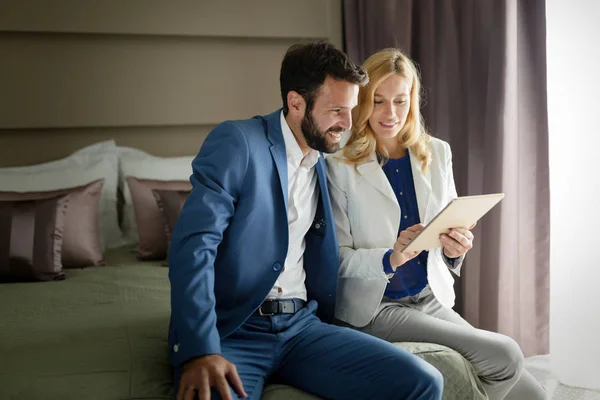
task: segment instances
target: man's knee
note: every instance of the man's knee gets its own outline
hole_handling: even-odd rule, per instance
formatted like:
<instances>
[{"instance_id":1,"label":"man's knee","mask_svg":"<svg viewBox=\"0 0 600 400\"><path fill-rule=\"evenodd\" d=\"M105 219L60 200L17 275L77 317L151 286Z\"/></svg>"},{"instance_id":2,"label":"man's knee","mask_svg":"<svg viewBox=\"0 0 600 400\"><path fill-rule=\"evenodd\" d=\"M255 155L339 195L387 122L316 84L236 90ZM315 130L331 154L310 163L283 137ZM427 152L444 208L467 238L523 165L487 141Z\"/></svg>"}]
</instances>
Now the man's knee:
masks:
<instances>
[{"instance_id":1,"label":"man's knee","mask_svg":"<svg viewBox=\"0 0 600 400\"><path fill-rule=\"evenodd\" d=\"M441 372L427 362L423 362L423 365L419 374L421 378L421 383L416 387L421 387L421 390L417 393L415 393L415 399L442 399L444 383L444 378Z\"/></svg>"},{"instance_id":2,"label":"man's knee","mask_svg":"<svg viewBox=\"0 0 600 400\"><path fill-rule=\"evenodd\" d=\"M404 399L417 399L438 400L442 399L443 388L444 384L444 377L435 367L417 356L413 356L410 364L396 367L396 376L390 378L391 399L403 398ZM398 372L402 375L404 379L398 379Z\"/></svg>"},{"instance_id":3,"label":"man's knee","mask_svg":"<svg viewBox=\"0 0 600 400\"><path fill-rule=\"evenodd\" d=\"M442 397L444 385L444 378L441 372L432 366L433 372L430 376L430 390L432 394L432 398L441 399Z\"/></svg>"}]
</instances>

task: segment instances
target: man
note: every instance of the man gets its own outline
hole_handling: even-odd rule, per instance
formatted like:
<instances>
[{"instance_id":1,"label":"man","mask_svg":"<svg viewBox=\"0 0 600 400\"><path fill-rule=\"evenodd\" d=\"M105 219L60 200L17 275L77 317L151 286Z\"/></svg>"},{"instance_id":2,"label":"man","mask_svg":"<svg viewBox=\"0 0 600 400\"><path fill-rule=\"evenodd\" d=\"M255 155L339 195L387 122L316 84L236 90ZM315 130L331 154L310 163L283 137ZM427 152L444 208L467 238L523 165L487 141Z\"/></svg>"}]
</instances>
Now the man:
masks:
<instances>
[{"instance_id":1,"label":"man","mask_svg":"<svg viewBox=\"0 0 600 400\"><path fill-rule=\"evenodd\" d=\"M337 241L326 181L324 161L320 152L331 153L338 149L342 132L351 128L351 110L357 103L358 87L369 80L363 70L351 62L345 54L325 42L291 46L282 63L280 77L283 109L266 116L255 117L249 120L223 122L210 133L193 163L192 190L174 230L169 255L172 311L169 340L178 399L244 398L259 399L266 379L270 377L327 399L441 399L442 375L427 363L389 343L347 328L332 325L339 262Z\"/></svg>"}]
</instances>

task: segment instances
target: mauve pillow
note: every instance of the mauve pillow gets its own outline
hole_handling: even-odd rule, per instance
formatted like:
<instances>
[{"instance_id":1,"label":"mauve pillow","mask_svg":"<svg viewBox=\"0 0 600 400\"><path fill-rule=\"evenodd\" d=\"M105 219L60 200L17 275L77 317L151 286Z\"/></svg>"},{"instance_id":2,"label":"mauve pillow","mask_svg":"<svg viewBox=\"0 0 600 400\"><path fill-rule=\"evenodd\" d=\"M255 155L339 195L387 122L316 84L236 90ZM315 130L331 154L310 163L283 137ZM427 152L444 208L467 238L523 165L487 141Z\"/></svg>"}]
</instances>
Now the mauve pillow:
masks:
<instances>
[{"instance_id":1,"label":"mauve pillow","mask_svg":"<svg viewBox=\"0 0 600 400\"><path fill-rule=\"evenodd\" d=\"M167 240L167 249L166 256L167 260L161 265L168 266L168 254L173 230L178 219L184 204L191 192L192 191L178 191L154 190L152 192L163 217L165 233Z\"/></svg>"},{"instance_id":2,"label":"mauve pillow","mask_svg":"<svg viewBox=\"0 0 600 400\"><path fill-rule=\"evenodd\" d=\"M128 176L126 179L131 195L137 228L138 237L137 254L138 259L143 260L161 260L165 259L167 254L168 240L165 231L165 224L162 213L152 192L154 190L181 192L190 192L192 187L190 181L165 181L141 179Z\"/></svg>"},{"instance_id":3,"label":"mauve pillow","mask_svg":"<svg viewBox=\"0 0 600 400\"><path fill-rule=\"evenodd\" d=\"M171 239L172 232L178 219L184 204L190 193L190 191L178 191L156 190L152 190L153 193L158 206L162 214L164 223L164 228L167 239L167 255Z\"/></svg>"},{"instance_id":4,"label":"mauve pillow","mask_svg":"<svg viewBox=\"0 0 600 400\"><path fill-rule=\"evenodd\" d=\"M21 201L0 201L0 282L12 282L45 281L65 279L61 261L61 249L67 210L70 194L45 199Z\"/></svg>"},{"instance_id":5,"label":"mauve pillow","mask_svg":"<svg viewBox=\"0 0 600 400\"><path fill-rule=\"evenodd\" d=\"M99 214L99 205L104 179L100 179L85 185L72 188L41 192L0 192L0 201L18 201L46 199L66 194L70 194L69 206L64 223L64 228L62 254L62 263L64 268L77 268L91 266L105 265L100 239Z\"/></svg>"}]
</instances>

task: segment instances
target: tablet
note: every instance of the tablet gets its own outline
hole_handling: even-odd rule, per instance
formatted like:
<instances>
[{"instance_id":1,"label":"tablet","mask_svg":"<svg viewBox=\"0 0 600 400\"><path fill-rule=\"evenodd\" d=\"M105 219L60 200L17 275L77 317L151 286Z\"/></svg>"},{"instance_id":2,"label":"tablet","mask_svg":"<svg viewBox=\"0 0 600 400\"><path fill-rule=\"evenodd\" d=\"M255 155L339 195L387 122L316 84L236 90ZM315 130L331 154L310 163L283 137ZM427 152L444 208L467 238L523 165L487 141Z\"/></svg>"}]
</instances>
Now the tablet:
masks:
<instances>
[{"instance_id":1,"label":"tablet","mask_svg":"<svg viewBox=\"0 0 600 400\"><path fill-rule=\"evenodd\" d=\"M416 237L404 247L403 252L420 251L443 247L440 241L439 236L443 233L448 233L451 228L457 228L461 227L466 228L470 227L474 224L488 212L492 208L504 198L504 193L498 193L494 194L458 197L454 199L438 214L434 218Z\"/></svg>"}]
</instances>

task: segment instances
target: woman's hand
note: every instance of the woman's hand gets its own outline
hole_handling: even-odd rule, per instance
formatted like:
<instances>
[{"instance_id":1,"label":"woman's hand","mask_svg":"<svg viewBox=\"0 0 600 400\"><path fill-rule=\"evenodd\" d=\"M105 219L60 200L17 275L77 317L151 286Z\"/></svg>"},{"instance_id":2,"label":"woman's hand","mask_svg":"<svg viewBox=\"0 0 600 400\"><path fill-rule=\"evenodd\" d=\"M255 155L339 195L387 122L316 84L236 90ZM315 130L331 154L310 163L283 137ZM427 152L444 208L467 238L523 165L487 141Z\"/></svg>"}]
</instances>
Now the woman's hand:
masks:
<instances>
[{"instance_id":1,"label":"woman's hand","mask_svg":"<svg viewBox=\"0 0 600 400\"><path fill-rule=\"evenodd\" d=\"M402 250L416 235L424 229L424 224L416 224L402 231L394 245L393 252L390 257L390 264L393 270L409 261L417 256L421 251L406 252L405 254Z\"/></svg>"},{"instance_id":2,"label":"woman's hand","mask_svg":"<svg viewBox=\"0 0 600 400\"><path fill-rule=\"evenodd\" d=\"M470 231L474 226L468 229L462 228L452 228L449 233L440 235L440 240L443 246L444 255L449 258L456 258L463 255L473 247L473 242L474 236Z\"/></svg>"}]
</instances>

